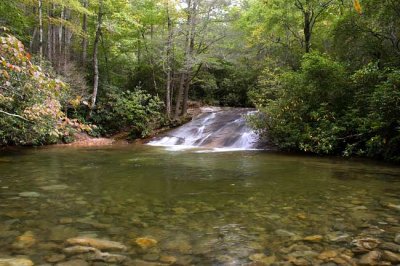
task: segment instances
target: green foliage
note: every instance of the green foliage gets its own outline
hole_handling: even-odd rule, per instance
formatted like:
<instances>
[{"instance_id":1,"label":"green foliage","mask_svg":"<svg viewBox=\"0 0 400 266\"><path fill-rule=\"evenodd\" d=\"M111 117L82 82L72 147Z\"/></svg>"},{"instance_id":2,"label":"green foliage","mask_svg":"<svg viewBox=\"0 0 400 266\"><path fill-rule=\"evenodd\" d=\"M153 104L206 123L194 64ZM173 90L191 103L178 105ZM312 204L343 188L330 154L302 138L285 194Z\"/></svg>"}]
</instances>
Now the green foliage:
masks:
<instances>
[{"instance_id":1,"label":"green foliage","mask_svg":"<svg viewBox=\"0 0 400 266\"><path fill-rule=\"evenodd\" d=\"M60 97L67 88L66 84L44 72L41 67L35 65L30 61L31 55L25 52L24 47L18 39L8 34L6 37L0 37L0 144L33 145L37 145L49 143L54 143L69 135L74 126L81 126L75 122L68 119L61 110Z\"/></svg>"},{"instance_id":2,"label":"green foliage","mask_svg":"<svg viewBox=\"0 0 400 266\"><path fill-rule=\"evenodd\" d=\"M321 154L361 155L392 160L399 160L400 121L398 115L400 111L400 71L391 69L379 70L376 64L369 64L352 75L347 73L344 66L325 55L313 53L304 55L300 71L288 71L272 77L270 71L264 72L270 82L257 93L254 93L252 98L264 115L250 119L254 127L269 138L274 143L284 150L297 150Z\"/></svg>"},{"instance_id":3,"label":"green foliage","mask_svg":"<svg viewBox=\"0 0 400 266\"><path fill-rule=\"evenodd\" d=\"M138 88L134 91L118 92L118 88L108 88L114 91L109 93L99 102L96 112L93 117L93 120L98 124L102 126L107 133L114 133L120 130L129 130L133 138L149 136L155 128L159 127L163 121L164 118L162 113L163 105L162 101L157 96L153 96Z\"/></svg>"}]
</instances>

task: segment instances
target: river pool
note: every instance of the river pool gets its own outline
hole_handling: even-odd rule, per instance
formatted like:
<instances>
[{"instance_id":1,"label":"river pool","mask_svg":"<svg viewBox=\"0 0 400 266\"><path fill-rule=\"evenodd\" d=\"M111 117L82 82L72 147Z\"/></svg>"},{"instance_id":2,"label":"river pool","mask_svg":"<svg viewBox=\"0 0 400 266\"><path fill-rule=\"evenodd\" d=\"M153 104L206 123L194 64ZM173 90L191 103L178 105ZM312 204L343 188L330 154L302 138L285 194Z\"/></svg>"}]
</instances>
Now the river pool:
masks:
<instances>
[{"instance_id":1,"label":"river pool","mask_svg":"<svg viewBox=\"0 0 400 266\"><path fill-rule=\"evenodd\" d=\"M375 162L299 156L257 151L213 152L200 152L196 150L170 151L160 148L134 144L95 148L51 147L0 152L0 258L28 258L38 265L152 265L174 264L185 265L241 265L253 262L253 265L341 265L362 264L364 259L386 261L387 265L396 265L395 258L387 258L390 254L400 256L400 225L400 167ZM111 260L89 255L95 251L77 253L65 252L66 240L77 236L116 241L127 248L110 252L124 256L121 260ZM379 252L380 258L364 258L372 252Z\"/></svg>"}]
</instances>

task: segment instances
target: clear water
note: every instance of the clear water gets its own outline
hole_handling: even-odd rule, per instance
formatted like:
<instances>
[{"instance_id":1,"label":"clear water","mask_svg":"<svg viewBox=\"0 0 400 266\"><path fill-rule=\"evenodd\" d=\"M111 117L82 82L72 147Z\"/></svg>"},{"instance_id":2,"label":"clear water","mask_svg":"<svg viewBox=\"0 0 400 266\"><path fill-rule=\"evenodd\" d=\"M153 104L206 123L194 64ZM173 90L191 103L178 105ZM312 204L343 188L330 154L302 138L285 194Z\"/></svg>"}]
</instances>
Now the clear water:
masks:
<instances>
[{"instance_id":1,"label":"clear water","mask_svg":"<svg viewBox=\"0 0 400 266\"><path fill-rule=\"evenodd\" d=\"M384 241L392 241L399 228L400 211L386 206L386 204L400 205L400 168L368 161L348 161L337 159L284 155L258 151L210 153L191 151L167 151L161 148L139 145L127 145L102 148L89 148L55 147L4 152L0 155L0 256L28 255L36 263L43 263L46 255L58 253L66 238L78 235L85 235L118 241L130 247L126 255L132 258L147 259L149 253L154 254L153 259L162 254L175 256L183 264L208 265L220 265L229 262L234 265L249 262L249 257L255 253L263 253L267 256L275 256L277 261L284 261L288 256L285 248L301 243L318 252L328 249L350 248L350 240L378 229L385 230L374 236ZM27 231L33 231L37 241L31 248L15 250L12 246L15 238ZM145 252L134 245L134 238L148 235L158 241L157 246ZM316 243L306 243L299 240L310 235L320 235L324 238ZM35 192L40 194L24 198L22 192ZM334 236L348 236L349 240L336 241Z\"/></svg>"}]
</instances>

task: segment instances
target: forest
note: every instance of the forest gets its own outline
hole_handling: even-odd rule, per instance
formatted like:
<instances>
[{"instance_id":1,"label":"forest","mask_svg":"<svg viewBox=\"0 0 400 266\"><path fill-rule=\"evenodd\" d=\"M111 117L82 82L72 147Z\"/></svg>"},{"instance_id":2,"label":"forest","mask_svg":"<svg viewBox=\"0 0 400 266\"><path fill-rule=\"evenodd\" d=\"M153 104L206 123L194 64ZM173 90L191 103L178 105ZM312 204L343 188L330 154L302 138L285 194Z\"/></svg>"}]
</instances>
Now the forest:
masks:
<instances>
[{"instance_id":1,"label":"forest","mask_svg":"<svg viewBox=\"0 0 400 266\"><path fill-rule=\"evenodd\" d=\"M284 151L297 151L326 155L359 156L400 162L400 2L394 0L174 0L0 0L0 145L40 145L72 141L76 132L85 132L94 136L107 136L123 131L130 131L130 138L142 138L152 135L155 129L176 126L188 120L187 109L198 103L203 105L258 108L259 112L246 118L260 137Z\"/></svg>"}]
</instances>

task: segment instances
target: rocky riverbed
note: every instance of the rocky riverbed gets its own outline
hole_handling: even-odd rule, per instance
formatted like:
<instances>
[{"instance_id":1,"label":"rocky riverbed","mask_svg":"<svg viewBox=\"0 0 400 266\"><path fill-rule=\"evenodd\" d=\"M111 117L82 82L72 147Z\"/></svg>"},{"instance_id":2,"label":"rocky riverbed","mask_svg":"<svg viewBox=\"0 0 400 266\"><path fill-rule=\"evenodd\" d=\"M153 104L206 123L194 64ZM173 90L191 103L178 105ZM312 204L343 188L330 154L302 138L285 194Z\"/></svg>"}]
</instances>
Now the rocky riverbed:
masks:
<instances>
[{"instance_id":1,"label":"rocky riverbed","mask_svg":"<svg viewBox=\"0 0 400 266\"><path fill-rule=\"evenodd\" d=\"M42 265L71 266L142 265L146 266L181 265L400 265L400 184L395 172L385 172L386 181L371 177L366 184L360 177L368 176L376 171L357 173L359 168L350 170L346 167L346 182L337 170L329 173L329 178L320 171L310 182L298 171L303 179L297 183L295 178L281 187L272 176L268 184L253 180L254 171L239 172L241 178L226 177L233 174L224 169L212 169L212 173L221 172L221 179L214 179L202 171L197 177L189 165L185 165L185 176L165 179L161 184L154 181L157 171L148 173L151 165L153 170L162 159L148 150L133 158L127 153L112 162L115 167L113 176L101 163L110 160L109 151L81 150L92 159L84 163L79 155L70 162L71 154L64 150L56 165L53 157L40 157L39 161L23 157L25 171L19 172L11 157L2 159L2 177L0 181L0 266ZM146 175L133 171L137 167L147 169ZM240 167L254 166L254 158ZM38 169L38 162L43 160L47 163ZM168 162L178 165L171 157ZM125 167L127 171L117 172ZM223 155L211 155L219 158ZM267 177L269 172L262 172ZM307 167L315 168L316 164Z\"/></svg>"}]
</instances>

